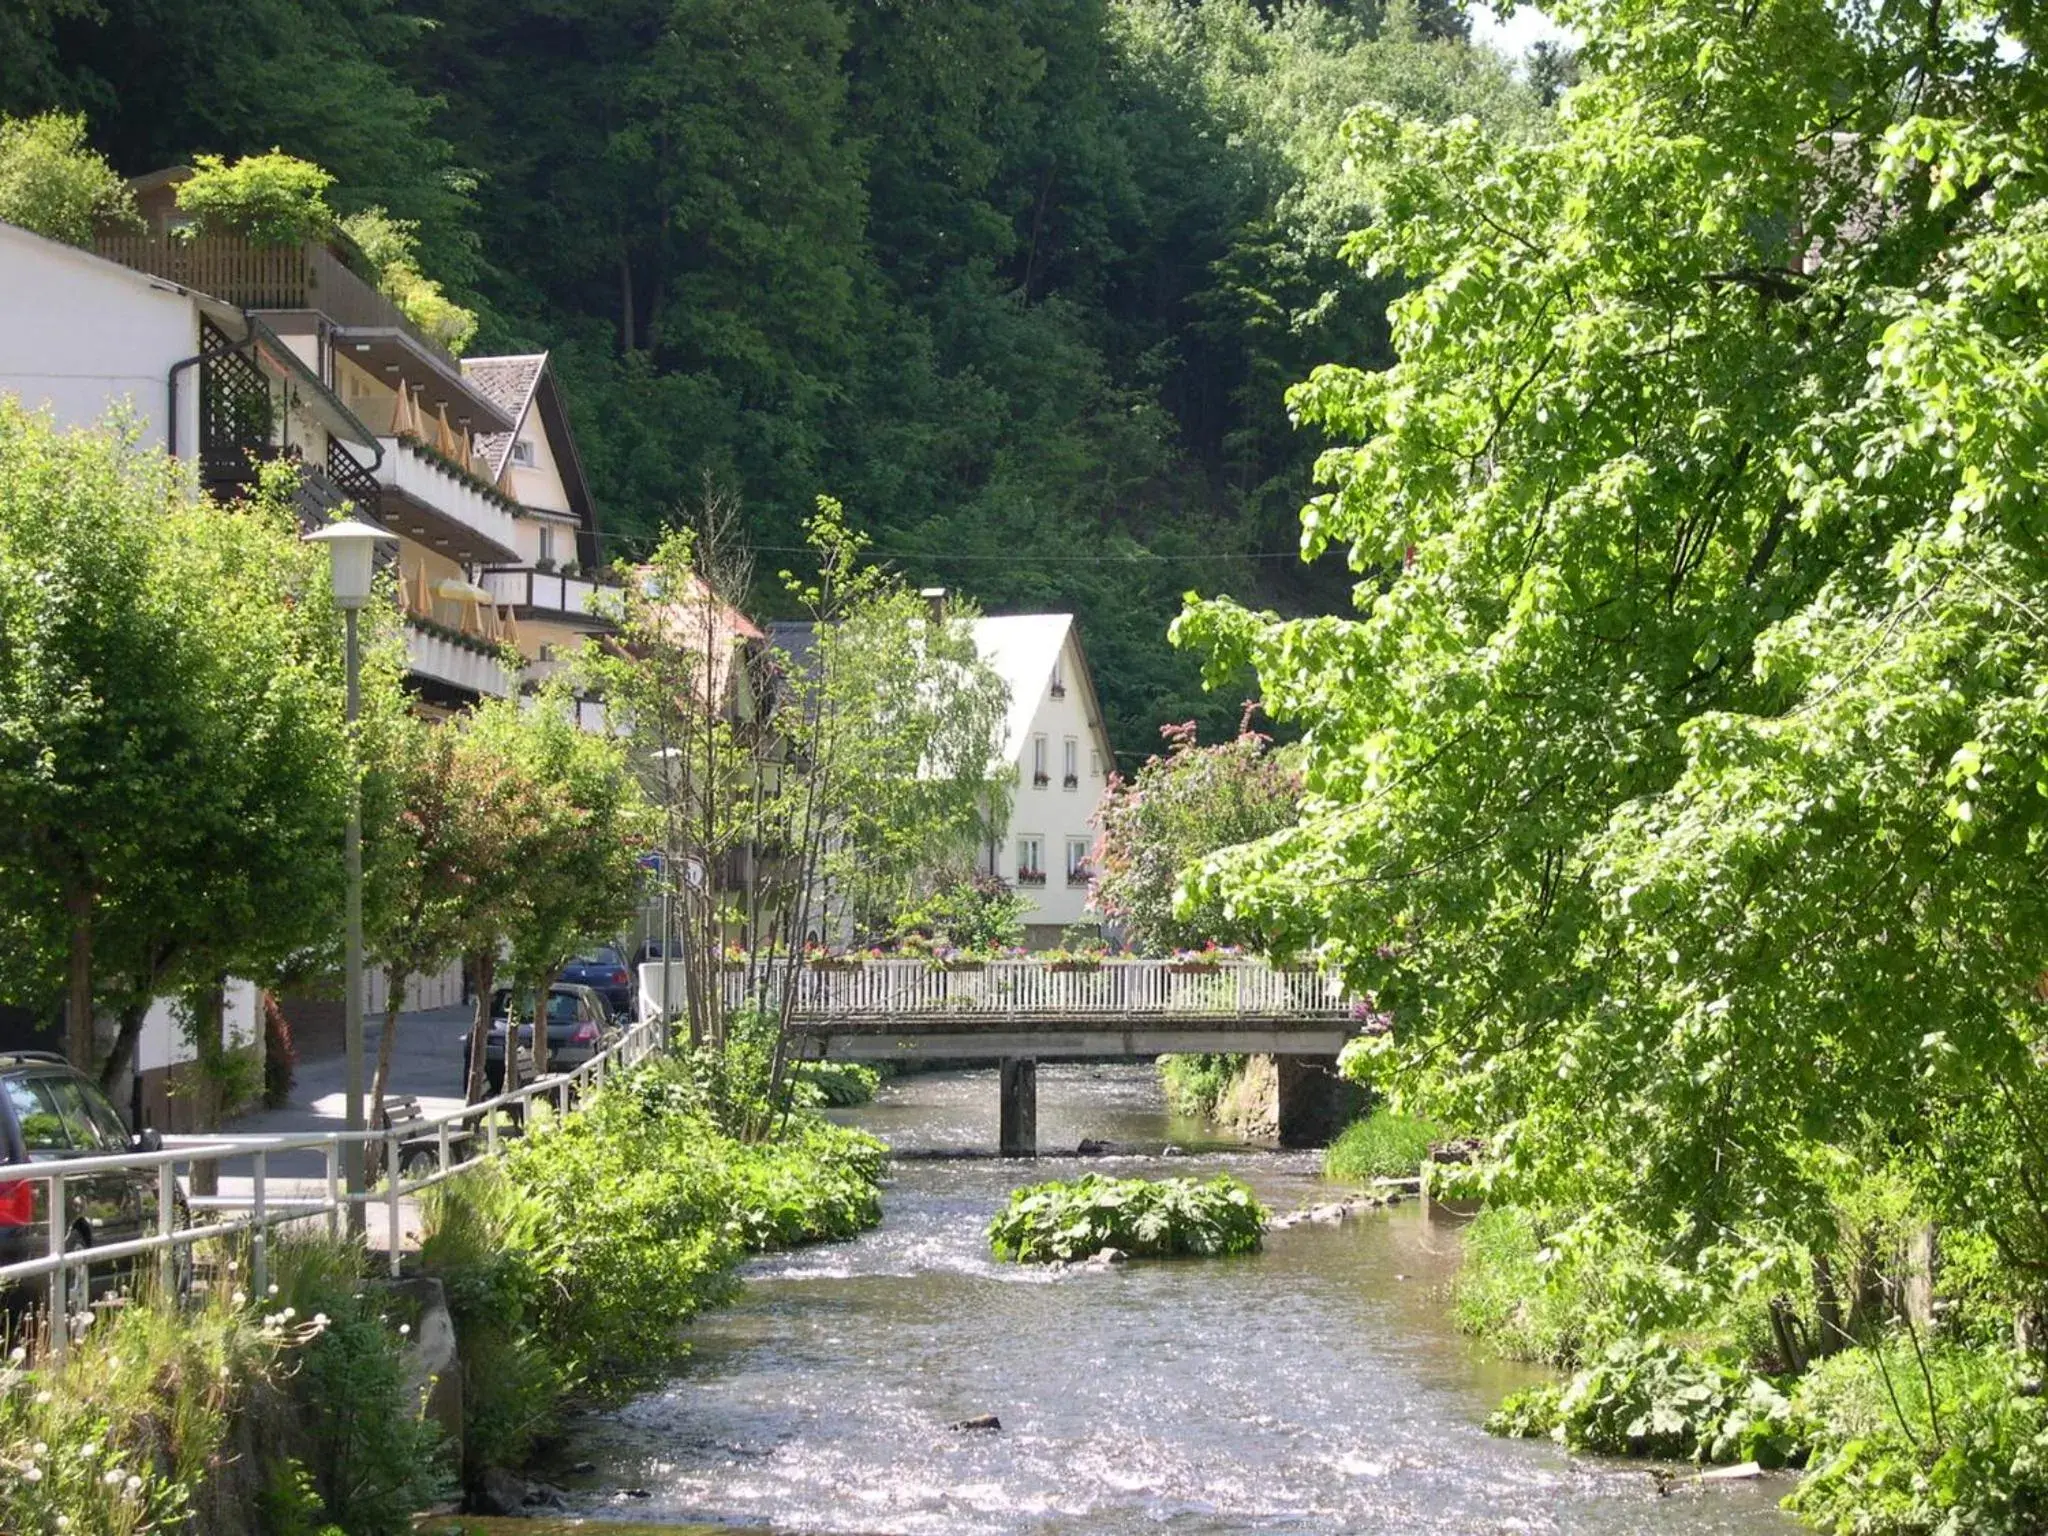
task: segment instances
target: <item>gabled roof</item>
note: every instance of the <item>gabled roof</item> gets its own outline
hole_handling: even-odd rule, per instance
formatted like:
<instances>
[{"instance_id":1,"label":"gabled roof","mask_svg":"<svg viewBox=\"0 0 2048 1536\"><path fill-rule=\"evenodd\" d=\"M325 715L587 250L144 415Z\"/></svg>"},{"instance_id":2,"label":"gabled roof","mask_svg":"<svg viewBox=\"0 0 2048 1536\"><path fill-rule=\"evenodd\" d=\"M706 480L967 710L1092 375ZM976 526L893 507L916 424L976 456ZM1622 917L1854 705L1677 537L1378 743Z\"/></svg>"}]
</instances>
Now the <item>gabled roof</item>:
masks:
<instances>
[{"instance_id":1,"label":"gabled roof","mask_svg":"<svg viewBox=\"0 0 2048 1536\"><path fill-rule=\"evenodd\" d=\"M980 655L1009 687L1009 698L1003 759L1014 762L1022 752L1034 717L1047 692L1063 648L1075 624L1070 613L980 617L973 622L973 636Z\"/></svg>"},{"instance_id":2,"label":"gabled roof","mask_svg":"<svg viewBox=\"0 0 2048 1536\"><path fill-rule=\"evenodd\" d=\"M588 567L601 563L598 519L564 401L546 352L465 359L461 365L466 379L514 420L512 432L474 436L473 445L484 458L494 481L504 474L514 442L536 409L570 505L580 525L578 558Z\"/></svg>"},{"instance_id":3,"label":"gabled roof","mask_svg":"<svg viewBox=\"0 0 2048 1536\"><path fill-rule=\"evenodd\" d=\"M485 458L491 479L495 480L502 472L546 368L548 354L544 353L463 359L462 372L489 400L503 408L514 424L511 432L476 435L473 440L476 451Z\"/></svg>"}]
</instances>

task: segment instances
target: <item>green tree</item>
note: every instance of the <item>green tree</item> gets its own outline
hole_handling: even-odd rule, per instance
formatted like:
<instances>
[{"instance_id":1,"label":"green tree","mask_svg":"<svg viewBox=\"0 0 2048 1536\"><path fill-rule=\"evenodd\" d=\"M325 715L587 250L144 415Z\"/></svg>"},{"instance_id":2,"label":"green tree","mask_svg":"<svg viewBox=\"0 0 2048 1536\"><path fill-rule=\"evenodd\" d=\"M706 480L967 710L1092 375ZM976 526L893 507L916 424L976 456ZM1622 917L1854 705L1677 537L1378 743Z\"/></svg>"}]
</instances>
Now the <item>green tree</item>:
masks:
<instances>
[{"instance_id":1,"label":"green tree","mask_svg":"<svg viewBox=\"0 0 2048 1536\"><path fill-rule=\"evenodd\" d=\"M0 118L0 219L74 245L89 246L101 222L135 222L133 205L120 176L88 145L84 117L48 113L27 119Z\"/></svg>"},{"instance_id":2,"label":"green tree","mask_svg":"<svg viewBox=\"0 0 2048 1536\"><path fill-rule=\"evenodd\" d=\"M467 728L483 750L496 754L535 787L534 818L523 839L516 891L505 932L511 979L532 991L535 1010L533 1047L536 1071L547 1072L546 999L559 973L581 947L615 937L633 917L643 882L638 860L651 830L638 781L627 770L624 744L618 737L580 730L568 694L559 688L543 692L529 707L517 700L490 704L473 716Z\"/></svg>"},{"instance_id":3,"label":"green tree","mask_svg":"<svg viewBox=\"0 0 2048 1536\"><path fill-rule=\"evenodd\" d=\"M1301 785L1267 738L1244 727L1235 739L1203 748L1192 722L1163 728L1168 753L1151 757L1128 782L1113 778L1097 814L1099 832L1092 902L1140 950L1155 953L1209 944L1260 944L1262 933L1212 896L1191 897L1189 876L1202 861L1221 851L1257 842L1294 824Z\"/></svg>"},{"instance_id":4,"label":"green tree","mask_svg":"<svg viewBox=\"0 0 2048 1536\"><path fill-rule=\"evenodd\" d=\"M1204 888L1297 943L1329 942L1396 1018L1375 1049L1457 1121L1493 1127L1497 1190L1570 1192L1599 1220L1621 1214L1671 1238L1676 1254L1768 1226L1820 1243L1833 1227L1816 1145L1841 1158L1910 1157L1942 1208L1991 1232L2017 1286L2039 1298L2048 1277L2039 1190L2041 934L2041 568L2037 532L2044 203L2039 19L1974 11L1777 0L1746 8L1611 0L1558 6L1593 69L1555 139L1534 143L1364 114L1351 143L1373 178L1375 222L1351 242L1353 258L1418 280L1392 310L1398 363L1381 373L1326 367L1293 394L1294 407L1347 443L1321 460L1328 489L1302 515L1308 549L1344 545L1361 581L1358 618L1286 622L1221 603L1193 605L1178 631L1221 667L1256 666L1271 710L1304 728L1301 824L1211 871Z\"/></svg>"},{"instance_id":5,"label":"green tree","mask_svg":"<svg viewBox=\"0 0 2048 1536\"><path fill-rule=\"evenodd\" d=\"M0 801L10 833L0 871L10 907L29 915L10 926L6 969L20 999L66 998L66 1050L82 1069L100 1066L92 1031L96 1003L115 1009L121 1026L106 1074L123 1071L149 999L163 993L212 990L229 971L261 980L331 938L339 899L338 849L350 768L327 584L316 553L298 541L281 482L244 507L220 508L192 499L177 467L161 454L134 449L119 431L57 433L46 420L0 400L0 741Z\"/></svg>"},{"instance_id":6,"label":"green tree","mask_svg":"<svg viewBox=\"0 0 2048 1536\"><path fill-rule=\"evenodd\" d=\"M276 151L243 156L230 164L217 155L198 155L194 174L177 187L178 209L190 216L198 233L242 235L261 245L295 245L332 234L337 219L325 196L335 181L331 173L314 163Z\"/></svg>"}]
</instances>

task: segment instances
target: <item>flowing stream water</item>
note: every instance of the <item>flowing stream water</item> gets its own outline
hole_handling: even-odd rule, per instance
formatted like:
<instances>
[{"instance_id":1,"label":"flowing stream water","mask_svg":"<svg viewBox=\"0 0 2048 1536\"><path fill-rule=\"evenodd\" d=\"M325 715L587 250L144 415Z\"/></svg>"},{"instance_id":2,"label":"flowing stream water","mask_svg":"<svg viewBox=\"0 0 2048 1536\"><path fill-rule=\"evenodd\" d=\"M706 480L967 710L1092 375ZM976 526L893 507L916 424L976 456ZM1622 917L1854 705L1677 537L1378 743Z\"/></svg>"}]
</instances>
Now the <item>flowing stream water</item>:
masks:
<instances>
[{"instance_id":1,"label":"flowing stream water","mask_svg":"<svg viewBox=\"0 0 2048 1536\"><path fill-rule=\"evenodd\" d=\"M692 1325L693 1357L666 1387L580 1425L566 1459L594 1463L596 1474L563 1479L582 1513L601 1519L723 1522L793 1533L945 1533L950 1536L1278 1533L1784 1533L1796 1528L1775 1509L1782 1478L1658 1492L1643 1466L1571 1459L1547 1442L1501 1441L1479 1427L1499 1396L1541 1374L1494 1360L1448 1327L1443 1289L1457 1262L1458 1236L1410 1204L1334 1227L1307 1225L1271 1234L1259 1256L1061 1272L992 1262L982 1229L1013 1186L1093 1168L1128 1176L1239 1174L1278 1212L1332 1198L1313 1154L1252 1151L1205 1141L1198 1126L1169 1118L1149 1067L1041 1067L1038 1079L1040 1148L1073 1147L1085 1137L1143 1150L1081 1163L903 1158L892 1165L880 1228L854 1242L753 1261L742 1300ZM900 1079L848 1119L909 1153L994 1147L995 1073L961 1071ZM995 1413L1000 1432L950 1430L955 1420Z\"/></svg>"}]
</instances>

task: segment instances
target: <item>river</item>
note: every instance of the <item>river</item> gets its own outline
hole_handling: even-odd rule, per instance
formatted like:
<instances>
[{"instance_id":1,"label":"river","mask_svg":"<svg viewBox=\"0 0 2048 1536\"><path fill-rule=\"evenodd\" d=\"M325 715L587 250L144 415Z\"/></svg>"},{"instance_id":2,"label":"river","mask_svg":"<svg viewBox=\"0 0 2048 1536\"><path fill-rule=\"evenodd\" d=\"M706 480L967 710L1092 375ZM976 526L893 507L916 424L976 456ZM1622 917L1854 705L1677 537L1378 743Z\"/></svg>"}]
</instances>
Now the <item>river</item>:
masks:
<instances>
[{"instance_id":1,"label":"river","mask_svg":"<svg viewBox=\"0 0 2048 1536\"><path fill-rule=\"evenodd\" d=\"M982 1228L1015 1184L1094 1168L1125 1175L1239 1174L1278 1211L1330 1198L1313 1154L1259 1152L1205 1142L1199 1127L1169 1118L1149 1067L1041 1067L1039 1078L1040 1147L1073 1147L1085 1137L1146 1148L1144 1154L1026 1166L998 1160L903 1159L893 1164L880 1228L855 1242L753 1261L741 1301L694 1324L692 1359L666 1387L580 1425L566 1459L595 1463L596 1474L563 1479L582 1513L601 1519L725 1522L786 1532L1065 1536L1375 1533L1784 1533L1796 1528L1773 1507L1788 1485L1780 1478L1657 1494L1643 1467L1572 1459L1547 1442L1500 1441L1479 1427L1497 1398L1538 1373L1492 1359L1448 1328L1442 1298L1459 1240L1411 1204L1335 1227L1304 1226L1272 1234L1259 1256L1058 1273L990 1261ZM997 1104L993 1071L915 1076L887 1085L875 1104L841 1114L908 1152L993 1147ZM954 1420L996 1413L1001 1432L951 1431Z\"/></svg>"}]
</instances>

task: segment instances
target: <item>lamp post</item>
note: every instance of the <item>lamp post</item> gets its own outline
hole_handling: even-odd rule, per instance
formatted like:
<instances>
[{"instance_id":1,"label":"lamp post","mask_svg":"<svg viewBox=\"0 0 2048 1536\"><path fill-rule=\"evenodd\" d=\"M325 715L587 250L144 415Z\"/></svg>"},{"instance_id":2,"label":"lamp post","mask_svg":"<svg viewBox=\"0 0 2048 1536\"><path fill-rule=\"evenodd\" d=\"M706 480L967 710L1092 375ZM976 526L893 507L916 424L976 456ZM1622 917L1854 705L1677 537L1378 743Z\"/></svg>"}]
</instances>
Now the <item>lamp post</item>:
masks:
<instances>
[{"instance_id":1,"label":"lamp post","mask_svg":"<svg viewBox=\"0 0 2048 1536\"><path fill-rule=\"evenodd\" d=\"M673 953L676 943L674 908L675 870L674 784L671 775L672 766L684 756L680 749L667 745L654 752L653 757L662 764L663 802L668 828L668 836L662 862L662 1015L661 1041L665 1047L672 1046L674 1037Z\"/></svg>"},{"instance_id":2,"label":"lamp post","mask_svg":"<svg viewBox=\"0 0 2048 1536\"><path fill-rule=\"evenodd\" d=\"M360 708L360 665L358 614L371 597L374 556L378 545L398 542L389 531L349 518L307 535L308 542L324 544L330 555L334 602L344 619L345 719L352 740ZM365 1130L364 1093L362 887L360 788L352 772L344 847L345 884L345 978L346 1124L352 1134ZM349 1229L358 1234L364 1225L364 1144L352 1138L345 1147L344 1159L349 1201Z\"/></svg>"}]
</instances>

